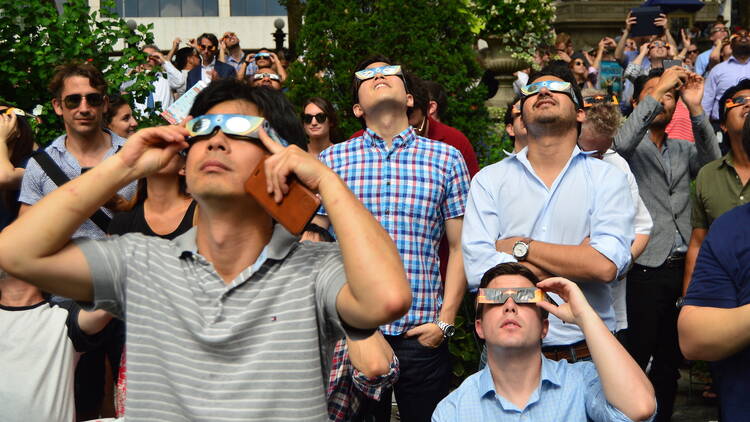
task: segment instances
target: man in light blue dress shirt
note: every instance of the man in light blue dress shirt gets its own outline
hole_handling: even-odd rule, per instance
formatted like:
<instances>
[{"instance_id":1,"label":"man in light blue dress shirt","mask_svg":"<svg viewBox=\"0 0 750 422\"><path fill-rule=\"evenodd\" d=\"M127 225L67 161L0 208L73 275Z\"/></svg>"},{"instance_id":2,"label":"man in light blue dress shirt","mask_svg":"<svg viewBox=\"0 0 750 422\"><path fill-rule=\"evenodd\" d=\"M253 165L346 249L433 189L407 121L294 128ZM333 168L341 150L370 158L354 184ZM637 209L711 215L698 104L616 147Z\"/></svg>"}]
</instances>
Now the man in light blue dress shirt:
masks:
<instances>
[{"instance_id":1,"label":"man in light blue dress shirt","mask_svg":"<svg viewBox=\"0 0 750 422\"><path fill-rule=\"evenodd\" d=\"M610 332L587 301L576 283L556 276L540 282L531 271L516 262L496 265L483 276L480 288L515 288L536 287L548 292L554 292L565 301L559 307L548 302L530 303L516 303L512 296L503 303L478 304L475 328L479 337L486 341L488 352L488 365L481 371L471 376L439 404L432 417L433 422L456 421L623 421L652 419L656 408L653 388L645 374ZM549 332L548 312L569 324L580 326L586 336L593 362L552 361L542 356L540 341Z\"/></svg>"},{"instance_id":2,"label":"man in light blue dress shirt","mask_svg":"<svg viewBox=\"0 0 750 422\"><path fill-rule=\"evenodd\" d=\"M732 55L729 59L715 66L708 74L704 89L704 93L702 101L702 106L709 118L714 122L718 122L719 118L719 109L718 102L727 89L735 85L742 79L750 78L750 35L747 30L743 29L732 35L731 39Z\"/></svg>"},{"instance_id":3,"label":"man in light blue dress shirt","mask_svg":"<svg viewBox=\"0 0 750 422\"><path fill-rule=\"evenodd\" d=\"M527 129L528 147L500 162L484 168L473 179L466 208L462 238L465 269L470 289L476 289L484 272L499 263L520 261L542 278L558 275L578 282L587 299L612 332L616 327L610 283L630 265L630 246L634 238L634 206L626 178L623 172L611 165L584 154L576 145L581 123L585 118L580 93L573 82L570 92L555 92L544 86L536 93L522 97L522 119ZM544 341L545 350L559 358L575 360L586 355L583 333L576 325L565 324L554 316L550 318L550 330ZM531 86L542 81L572 81L570 73L557 76L544 72L531 78Z\"/></svg>"}]
</instances>

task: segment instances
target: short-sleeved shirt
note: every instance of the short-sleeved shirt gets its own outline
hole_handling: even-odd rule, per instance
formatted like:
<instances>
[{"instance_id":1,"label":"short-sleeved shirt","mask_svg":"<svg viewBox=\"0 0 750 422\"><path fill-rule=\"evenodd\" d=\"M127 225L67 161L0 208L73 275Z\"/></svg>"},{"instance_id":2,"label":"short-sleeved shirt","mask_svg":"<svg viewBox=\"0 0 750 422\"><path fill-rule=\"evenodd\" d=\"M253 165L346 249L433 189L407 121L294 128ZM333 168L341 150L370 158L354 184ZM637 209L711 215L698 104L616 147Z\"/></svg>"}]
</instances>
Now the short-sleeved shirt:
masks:
<instances>
[{"instance_id":1,"label":"short-sleeved shirt","mask_svg":"<svg viewBox=\"0 0 750 422\"><path fill-rule=\"evenodd\" d=\"M75 420L74 379L76 352L86 352L97 345L98 337L85 334L79 327L78 318L80 307L73 301L56 299L44 300L34 305L19 307L0 306L0 372L2 379L0 383L0 418L6 422L37 421L59 421L70 422Z\"/></svg>"},{"instance_id":2,"label":"short-sleeved shirt","mask_svg":"<svg viewBox=\"0 0 750 422\"><path fill-rule=\"evenodd\" d=\"M684 305L730 309L736 308L750 304L750 205L746 204L726 212L714 221L700 249L692 279L685 297ZM747 396L750 389L750 346L728 358L715 362L715 384L718 388L722 420L731 421L746 420L750 412L750 401Z\"/></svg>"},{"instance_id":3,"label":"short-sleeved shirt","mask_svg":"<svg viewBox=\"0 0 750 422\"><path fill-rule=\"evenodd\" d=\"M707 164L700 170L696 179L695 194L692 206L691 224L693 228L708 229L715 219L727 211L750 201L750 182L743 185L734 167L732 153L730 152L723 157Z\"/></svg>"},{"instance_id":4,"label":"short-sleeved shirt","mask_svg":"<svg viewBox=\"0 0 750 422\"><path fill-rule=\"evenodd\" d=\"M521 409L505 398L497 394L489 366L467 378L460 386L439 403L432 416L432 422L477 421L591 421L595 422L630 421L630 419L607 401L594 363L590 362L569 363L565 360L557 361L549 360L542 356L540 384L530 397L525 407Z\"/></svg>"},{"instance_id":5,"label":"short-sleeved shirt","mask_svg":"<svg viewBox=\"0 0 750 422\"><path fill-rule=\"evenodd\" d=\"M399 335L411 328L435 320L442 305L442 285L439 270L438 246L444 232L445 220L462 217L469 186L469 177L465 162L458 150L444 143L417 136L413 128L409 127L393 138L391 148L372 129L367 129L362 136L331 146L320 154L321 161L336 172L391 236L401 256L412 291L412 304L408 313L400 319L381 328L386 335Z\"/></svg>"},{"instance_id":6,"label":"short-sleeved shirt","mask_svg":"<svg viewBox=\"0 0 750 422\"><path fill-rule=\"evenodd\" d=\"M273 420L324 421L328 419L325 392L333 344L345 334L336 309L336 297L346 280L340 251L337 244L302 242L277 224L271 239L254 263L246 268L231 283L226 283L196 248L196 227L172 241L140 234L129 234L101 240L76 239L90 266L93 281L95 306L126 317L127 330L128 375L127 416L135 420L183 421L264 421Z\"/></svg>"},{"instance_id":7,"label":"short-sleeved shirt","mask_svg":"<svg viewBox=\"0 0 750 422\"><path fill-rule=\"evenodd\" d=\"M58 187L44 171L35 159L29 159L22 181L19 198L19 202L30 205L34 204ZM83 172L77 160L67 149L65 143L67 135L63 134L54 140L45 150L50 157L71 180L77 177ZM73 234L73 238L85 237L96 238L102 238L106 233L88 218ZM103 160L115 154L124 144L126 140L107 129L103 129L111 138L112 146L104 155ZM117 193L127 199L132 198L137 184L134 182L120 189ZM105 208L101 209L111 218L112 212Z\"/></svg>"}]
</instances>

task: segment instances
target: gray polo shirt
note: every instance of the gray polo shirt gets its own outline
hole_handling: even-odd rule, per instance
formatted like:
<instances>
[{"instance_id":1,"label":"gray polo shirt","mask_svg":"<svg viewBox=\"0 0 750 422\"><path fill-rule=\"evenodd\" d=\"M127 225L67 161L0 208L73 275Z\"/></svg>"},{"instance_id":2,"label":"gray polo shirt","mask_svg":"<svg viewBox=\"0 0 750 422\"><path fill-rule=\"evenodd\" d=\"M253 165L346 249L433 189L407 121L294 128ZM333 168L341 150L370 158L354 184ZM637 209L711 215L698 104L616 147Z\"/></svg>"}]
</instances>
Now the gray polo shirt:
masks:
<instances>
[{"instance_id":1,"label":"gray polo shirt","mask_svg":"<svg viewBox=\"0 0 750 422\"><path fill-rule=\"evenodd\" d=\"M19 197L19 202L24 204L33 205L58 187L42 169L35 159L29 159L22 181ZM67 149L65 143L66 135L64 134L54 140L45 150L52 159L71 180L81 175L81 167L77 160ZM103 238L106 233L90 220L86 220L73 235L73 238L84 237ZM111 136L112 147L104 154L103 160L115 154L124 144L127 140L106 129L102 129ZM136 181L120 189L117 193L128 199L132 197L136 188ZM112 212L105 208L101 209L111 218Z\"/></svg>"},{"instance_id":2,"label":"gray polo shirt","mask_svg":"<svg viewBox=\"0 0 750 422\"><path fill-rule=\"evenodd\" d=\"M128 420L181 421L271 421L276 420L327 421L325 388L334 342L345 334L336 309L336 297L346 280L340 249L336 244L301 242L277 224L273 235L256 262L245 269L229 284L225 284L208 261L198 253L195 239L197 227L171 241L134 233L102 240L76 239L90 266L94 285L95 306L127 317L127 360L128 388L126 407Z\"/></svg>"}]
</instances>

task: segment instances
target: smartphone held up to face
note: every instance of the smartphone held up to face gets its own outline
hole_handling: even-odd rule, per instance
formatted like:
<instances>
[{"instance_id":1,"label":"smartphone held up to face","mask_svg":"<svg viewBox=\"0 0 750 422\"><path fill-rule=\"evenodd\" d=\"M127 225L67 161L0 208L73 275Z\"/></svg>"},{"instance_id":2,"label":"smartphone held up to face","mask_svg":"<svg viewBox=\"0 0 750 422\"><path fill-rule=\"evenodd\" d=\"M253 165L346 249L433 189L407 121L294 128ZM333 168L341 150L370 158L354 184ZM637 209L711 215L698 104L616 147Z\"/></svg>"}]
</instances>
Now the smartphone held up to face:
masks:
<instances>
[{"instance_id":1,"label":"smartphone held up to face","mask_svg":"<svg viewBox=\"0 0 750 422\"><path fill-rule=\"evenodd\" d=\"M318 197L298 180L294 175L290 176L287 182L289 190L280 203L275 202L272 194L267 193L265 167L263 158L259 163L245 184L245 191L254 197L257 202L279 223L291 233L295 235L301 235L307 225L315 215L320 205L320 201Z\"/></svg>"}]
</instances>

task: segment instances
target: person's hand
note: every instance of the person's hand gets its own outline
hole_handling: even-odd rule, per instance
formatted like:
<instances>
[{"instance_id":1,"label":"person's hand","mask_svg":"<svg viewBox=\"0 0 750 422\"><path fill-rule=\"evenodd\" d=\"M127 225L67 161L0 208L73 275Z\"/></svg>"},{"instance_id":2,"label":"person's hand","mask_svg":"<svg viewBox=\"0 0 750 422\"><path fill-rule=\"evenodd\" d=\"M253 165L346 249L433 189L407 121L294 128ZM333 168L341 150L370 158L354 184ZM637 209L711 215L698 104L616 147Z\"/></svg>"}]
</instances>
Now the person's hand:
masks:
<instances>
[{"instance_id":1,"label":"person's hand","mask_svg":"<svg viewBox=\"0 0 750 422\"><path fill-rule=\"evenodd\" d=\"M220 79L220 77L216 70L214 69L212 69L209 73L209 75L212 81Z\"/></svg>"},{"instance_id":2,"label":"person's hand","mask_svg":"<svg viewBox=\"0 0 750 422\"><path fill-rule=\"evenodd\" d=\"M156 64L161 65L166 61L166 59L162 53L157 51L158 52L155 52L149 56L149 59L154 61Z\"/></svg>"},{"instance_id":3,"label":"person's hand","mask_svg":"<svg viewBox=\"0 0 750 422\"><path fill-rule=\"evenodd\" d=\"M409 338L412 337L417 337L417 341L422 345L429 348L436 348L443 342L444 338L443 331L434 323L427 323L422 325L412 328L405 333L405 337Z\"/></svg>"},{"instance_id":4,"label":"person's hand","mask_svg":"<svg viewBox=\"0 0 750 422\"><path fill-rule=\"evenodd\" d=\"M625 21L625 32L629 33L633 25L636 24L637 18L634 16L632 16L632 12L628 12L628 14Z\"/></svg>"},{"instance_id":5,"label":"person's hand","mask_svg":"<svg viewBox=\"0 0 750 422\"><path fill-rule=\"evenodd\" d=\"M704 78L696 73L687 72L687 78L681 90L680 97L688 108L690 109L692 115L700 114L701 101L703 97L704 83Z\"/></svg>"},{"instance_id":6,"label":"person's hand","mask_svg":"<svg viewBox=\"0 0 750 422\"><path fill-rule=\"evenodd\" d=\"M279 61L278 57L275 52L270 52L270 57L272 64L276 64L280 62Z\"/></svg>"},{"instance_id":7,"label":"person's hand","mask_svg":"<svg viewBox=\"0 0 750 422\"><path fill-rule=\"evenodd\" d=\"M559 50L557 52L557 57L558 55L559 59L569 63L572 59L571 58L565 51Z\"/></svg>"},{"instance_id":8,"label":"person's hand","mask_svg":"<svg viewBox=\"0 0 750 422\"><path fill-rule=\"evenodd\" d=\"M188 41L188 45L196 49L198 49L197 39L193 38L189 40Z\"/></svg>"},{"instance_id":9,"label":"person's hand","mask_svg":"<svg viewBox=\"0 0 750 422\"><path fill-rule=\"evenodd\" d=\"M683 47L684 48L686 48L690 46L692 42L691 43L691 38L688 32L683 29L680 29L681 36Z\"/></svg>"},{"instance_id":10,"label":"person's hand","mask_svg":"<svg viewBox=\"0 0 750 422\"><path fill-rule=\"evenodd\" d=\"M219 50L225 52L227 48L225 43L224 38L222 38L219 43Z\"/></svg>"},{"instance_id":11,"label":"person's hand","mask_svg":"<svg viewBox=\"0 0 750 422\"><path fill-rule=\"evenodd\" d=\"M122 148L117 154L126 166L130 168L133 176L137 179L150 175L165 167L178 152L188 147L186 139L190 134L184 126L171 125L169 126L161 126L143 129L130 136Z\"/></svg>"},{"instance_id":12,"label":"person's hand","mask_svg":"<svg viewBox=\"0 0 750 422\"><path fill-rule=\"evenodd\" d=\"M639 49L639 55L643 56L647 55L651 47L651 43L650 42L646 42L641 45Z\"/></svg>"},{"instance_id":13,"label":"person's hand","mask_svg":"<svg viewBox=\"0 0 750 422\"><path fill-rule=\"evenodd\" d=\"M658 17L654 19L654 24L655 26L664 28L665 32L669 30L669 20L667 15L662 13Z\"/></svg>"},{"instance_id":14,"label":"person's hand","mask_svg":"<svg viewBox=\"0 0 750 422\"><path fill-rule=\"evenodd\" d=\"M178 37L175 37L172 43L173 49L175 49L176 50L179 46L182 40Z\"/></svg>"},{"instance_id":15,"label":"person's hand","mask_svg":"<svg viewBox=\"0 0 750 422\"><path fill-rule=\"evenodd\" d=\"M13 138L16 132L17 128L16 124L17 122L17 115L12 112L9 114L0 114L0 141L7 143Z\"/></svg>"},{"instance_id":16,"label":"person's hand","mask_svg":"<svg viewBox=\"0 0 750 422\"><path fill-rule=\"evenodd\" d=\"M300 182L313 191L318 191L319 187L329 178L338 178L336 174L315 157L294 145L285 147L270 138L262 127L259 131L260 139L264 146L272 155L266 158L264 163L267 182L267 193L273 194L275 202L280 203L289 190L287 178L294 174Z\"/></svg>"},{"instance_id":17,"label":"person's hand","mask_svg":"<svg viewBox=\"0 0 750 422\"><path fill-rule=\"evenodd\" d=\"M658 100L667 92L675 88L679 89L687 81L689 72L680 66L674 66L666 69L660 78L658 83L654 91L654 98Z\"/></svg>"},{"instance_id":18,"label":"person's hand","mask_svg":"<svg viewBox=\"0 0 750 422\"><path fill-rule=\"evenodd\" d=\"M500 239L495 242L496 249L498 252L505 253L511 255L513 254L512 250L515 244L519 241L525 239L522 237L515 236L517 237L511 237L503 239Z\"/></svg>"},{"instance_id":19,"label":"person's hand","mask_svg":"<svg viewBox=\"0 0 750 422\"><path fill-rule=\"evenodd\" d=\"M565 302L557 306L546 301L538 302L537 306L547 311L567 323L573 323L580 325L582 318L595 312L586 299L579 286L575 283L567 279L560 277L552 277L537 283L536 287L541 289L549 293L555 293Z\"/></svg>"}]
</instances>

